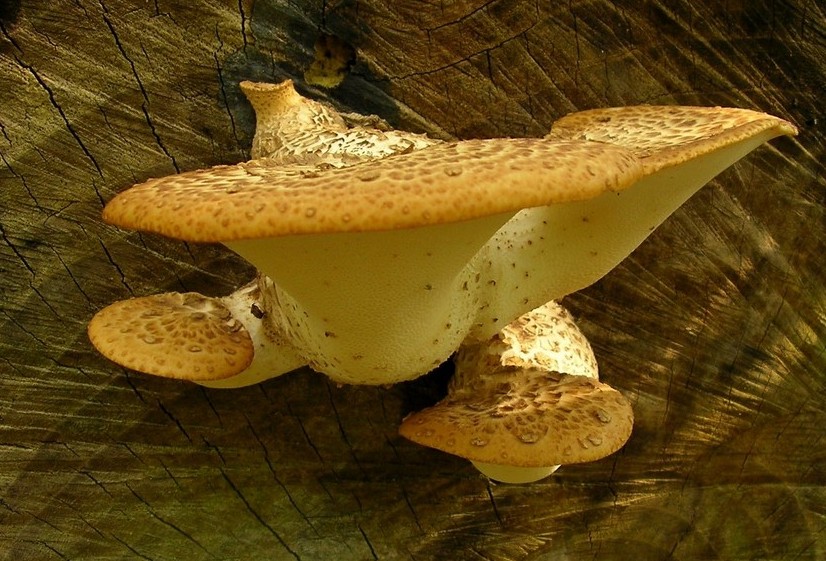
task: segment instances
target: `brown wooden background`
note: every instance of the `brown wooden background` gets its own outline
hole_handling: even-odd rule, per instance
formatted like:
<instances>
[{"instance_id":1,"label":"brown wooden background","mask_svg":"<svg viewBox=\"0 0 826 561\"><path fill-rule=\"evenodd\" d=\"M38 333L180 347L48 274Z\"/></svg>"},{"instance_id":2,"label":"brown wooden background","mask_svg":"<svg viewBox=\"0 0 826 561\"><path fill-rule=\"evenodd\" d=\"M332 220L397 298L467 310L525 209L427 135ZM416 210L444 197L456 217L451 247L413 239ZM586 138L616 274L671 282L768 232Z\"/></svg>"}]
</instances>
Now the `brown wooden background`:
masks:
<instances>
[{"instance_id":1,"label":"brown wooden background","mask_svg":"<svg viewBox=\"0 0 826 561\"><path fill-rule=\"evenodd\" d=\"M0 10L0 558L12 560L140 559L148 560L377 559L543 560L614 559L826 559L826 186L826 6L818 0L538 1L91 0L1 1ZM637 415L635 433L622 452L594 464L563 468L552 479L526 487L490 484L463 461L415 446L395 435L404 414L438 399L448 372L392 388L336 387L317 374L303 371L244 390L215 391L126 372L92 351L84 327L94 312L114 300L171 289L223 294L251 277L250 269L222 247L191 245L107 227L98 219L104 202L137 180L246 158L253 130L251 110L237 89L240 79L301 79L320 33L336 35L356 48L358 60L339 89L311 92L350 110L377 113L399 127L469 137L543 135L556 118L575 109L639 103L724 104L760 109L791 119L802 128L799 138L774 141L706 187L604 281L567 299L598 353L603 378L631 398Z\"/></svg>"}]
</instances>

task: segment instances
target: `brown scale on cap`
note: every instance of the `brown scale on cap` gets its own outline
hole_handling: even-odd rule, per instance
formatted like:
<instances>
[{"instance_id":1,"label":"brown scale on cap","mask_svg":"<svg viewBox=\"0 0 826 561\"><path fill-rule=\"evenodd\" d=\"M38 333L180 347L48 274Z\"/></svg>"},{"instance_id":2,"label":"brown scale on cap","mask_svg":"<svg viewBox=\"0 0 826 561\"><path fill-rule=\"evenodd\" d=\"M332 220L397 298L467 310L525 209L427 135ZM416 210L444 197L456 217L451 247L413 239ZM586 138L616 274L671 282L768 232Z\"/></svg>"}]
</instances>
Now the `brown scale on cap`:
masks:
<instances>
[{"instance_id":1,"label":"brown scale on cap","mask_svg":"<svg viewBox=\"0 0 826 561\"><path fill-rule=\"evenodd\" d=\"M419 149L440 142L421 134L392 130L376 117L338 113L335 109L321 102L306 98L297 93L291 79L277 84L259 83L247 81L240 82L240 87L254 108L256 115L256 130L251 151L252 159L267 158L272 162L282 165L323 165L329 167L344 167L361 162Z\"/></svg>"},{"instance_id":2,"label":"brown scale on cap","mask_svg":"<svg viewBox=\"0 0 826 561\"><path fill-rule=\"evenodd\" d=\"M571 114L554 123L551 132L546 138L550 140L577 140L608 143L621 146L632 151L641 158L647 174L672 166L773 129L779 134L796 135L797 129L787 121L761 112L736 108L680 106L656 106L642 105L638 106L588 110Z\"/></svg>"},{"instance_id":3,"label":"brown scale on cap","mask_svg":"<svg viewBox=\"0 0 826 561\"><path fill-rule=\"evenodd\" d=\"M658 106L639 106L582 111L559 119L545 139L492 139L426 145L437 141L409 134L396 137L376 129L347 128L340 116L321 104L297 95L290 82L274 85L243 82L242 86L259 114L254 153L260 158L230 166L220 166L147 181L115 197L104 210L104 220L122 227L158 233L190 241L228 241L298 234L392 230L455 222L539 206L592 199L608 190L621 191L645 176L766 132L768 137L797 132L790 123L769 115L744 109Z\"/></svg>"},{"instance_id":4,"label":"brown scale on cap","mask_svg":"<svg viewBox=\"0 0 826 561\"><path fill-rule=\"evenodd\" d=\"M633 412L630 404L618 391L589 377L513 367L501 367L497 373L500 382L488 385L486 392L462 392L449 396L437 405L411 415L401 424L400 433L412 441L478 462L524 467L536 467L593 461L609 455L619 449L630 436L633 424Z\"/></svg>"},{"instance_id":5,"label":"brown scale on cap","mask_svg":"<svg viewBox=\"0 0 826 561\"><path fill-rule=\"evenodd\" d=\"M412 441L463 457L476 463L493 464L527 468L592 461L610 454L620 448L630 436L633 424L633 412L630 404L618 391L597 380L597 365L590 345L575 324L569 312L555 302L549 302L516 319L487 341L463 346L455 356L456 371L446 398L435 406L407 416L399 432Z\"/></svg>"},{"instance_id":6,"label":"brown scale on cap","mask_svg":"<svg viewBox=\"0 0 826 561\"><path fill-rule=\"evenodd\" d=\"M467 362L474 360L474 356L483 352L495 358L502 366L538 367L544 370L598 378L598 367L589 342L576 326L571 314L557 302L551 301L536 309L524 314L506 326L487 343L477 349L472 347L460 349L455 361L464 369Z\"/></svg>"},{"instance_id":7,"label":"brown scale on cap","mask_svg":"<svg viewBox=\"0 0 826 561\"><path fill-rule=\"evenodd\" d=\"M531 207L592 198L607 190L620 190L632 184L641 174L637 158L624 149L597 143L573 142L551 142L541 139L494 139L435 145L418 151L339 169L324 170L286 169L263 160L196 171L148 181L119 194L104 208L105 221L129 229L149 231L188 241L225 241L296 234L390 230L462 221Z\"/></svg>"},{"instance_id":8,"label":"brown scale on cap","mask_svg":"<svg viewBox=\"0 0 826 561\"><path fill-rule=\"evenodd\" d=\"M252 340L244 327L219 300L192 293L167 293L116 302L96 314L88 326L88 334L95 347L108 358L128 368L165 377L192 380L217 380L238 374L248 367L252 360L254 352Z\"/></svg>"}]
</instances>

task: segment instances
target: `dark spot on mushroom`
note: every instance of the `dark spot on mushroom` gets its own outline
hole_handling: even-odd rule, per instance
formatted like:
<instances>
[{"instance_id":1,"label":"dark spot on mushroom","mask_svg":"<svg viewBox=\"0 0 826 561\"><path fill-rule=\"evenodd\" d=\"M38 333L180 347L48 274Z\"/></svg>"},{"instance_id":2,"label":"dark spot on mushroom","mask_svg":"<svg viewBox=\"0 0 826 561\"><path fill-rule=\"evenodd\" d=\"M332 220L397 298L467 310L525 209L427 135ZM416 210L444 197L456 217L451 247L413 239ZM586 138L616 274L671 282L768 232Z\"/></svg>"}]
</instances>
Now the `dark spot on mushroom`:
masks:
<instances>
[{"instance_id":1,"label":"dark spot on mushroom","mask_svg":"<svg viewBox=\"0 0 826 561\"><path fill-rule=\"evenodd\" d=\"M267 313L259 307L257 303L253 303L251 306L250 312L254 317L258 319L263 319Z\"/></svg>"}]
</instances>

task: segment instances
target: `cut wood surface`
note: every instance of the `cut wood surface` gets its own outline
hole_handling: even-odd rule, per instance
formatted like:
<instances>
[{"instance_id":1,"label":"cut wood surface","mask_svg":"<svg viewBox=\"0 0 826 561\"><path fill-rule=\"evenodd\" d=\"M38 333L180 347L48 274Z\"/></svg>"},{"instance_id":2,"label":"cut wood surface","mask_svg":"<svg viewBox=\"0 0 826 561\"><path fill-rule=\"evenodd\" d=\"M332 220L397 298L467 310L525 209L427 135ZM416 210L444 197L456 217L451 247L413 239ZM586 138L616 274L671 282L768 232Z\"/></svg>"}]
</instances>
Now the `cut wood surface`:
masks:
<instances>
[{"instance_id":1,"label":"cut wood surface","mask_svg":"<svg viewBox=\"0 0 826 561\"><path fill-rule=\"evenodd\" d=\"M272 0L0 1L0 560L488 559L493 560L825 559L826 555L826 37L826 6L813 0L768 1L525 2L513 0L426 2ZM352 112L377 114L398 128L457 138L544 135L554 120L574 110L641 103L739 106L768 112L795 122L801 135L764 146L704 188L602 282L565 299L596 350L602 378L630 398L636 414L634 433L622 451L595 463L564 467L548 480L525 486L492 484L464 461L411 443L396 435L402 417L442 397L449 367L416 381L391 387L338 387L307 369L243 390L212 390L126 371L92 350L85 327L94 312L119 299L171 290L222 296L253 277L252 269L223 246L190 244L109 227L99 219L104 203L132 184L152 177L247 159L253 131L253 112L237 87L241 79L275 81L293 78L303 93ZM310 87L303 78L321 36L336 37L356 54L341 85L331 89Z\"/></svg>"}]
</instances>

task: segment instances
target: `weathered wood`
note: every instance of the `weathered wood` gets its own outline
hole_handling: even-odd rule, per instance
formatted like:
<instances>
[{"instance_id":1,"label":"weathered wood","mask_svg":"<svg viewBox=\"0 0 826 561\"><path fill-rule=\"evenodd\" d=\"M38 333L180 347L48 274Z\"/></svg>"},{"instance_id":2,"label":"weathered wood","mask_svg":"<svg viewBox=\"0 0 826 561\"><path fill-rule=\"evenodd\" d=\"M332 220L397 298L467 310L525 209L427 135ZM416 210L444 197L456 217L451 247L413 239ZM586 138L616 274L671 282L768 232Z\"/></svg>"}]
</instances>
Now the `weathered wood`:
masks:
<instances>
[{"instance_id":1,"label":"weathered wood","mask_svg":"<svg viewBox=\"0 0 826 561\"><path fill-rule=\"evenodd\" d=\"M519 2L515 0L443 2L114 1L0 2L0 438L0 559L591 559L823 559L826 555L826 190L825 181L826 10L819 2ZM603 378L631 398L637 415L635 433L623 451L598 463L563 468L552 479L529 486L492 485L462 461L414 445L395 435L402 416L438 398L447 372L394 388L334 387L320 375L303 371L245 390L215 391L126 372L93 352L84 331L93 312L116 299L166 290L195 290L217 296L250 278L251 269L221 247L192 245L109 228L98 219L103 203L136 180L246 158L253 118L236 85L240 79L298 79L312 62L314 42L322 31L353 45L358 59L342 85L332 91L306 90L352 111L375 112L399 127L458 137L541 135L560 116L574 109L640 103L724 104L755 108L792 119L802 133L763 148L704 189L605 280L567 300L598 352Z\"/></svg>"}]
</instances>

